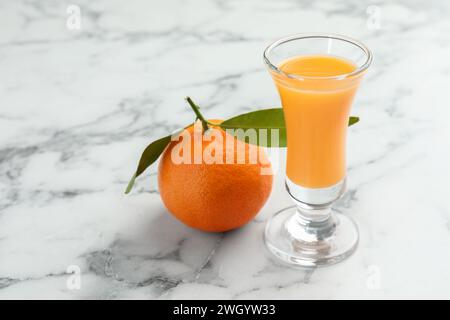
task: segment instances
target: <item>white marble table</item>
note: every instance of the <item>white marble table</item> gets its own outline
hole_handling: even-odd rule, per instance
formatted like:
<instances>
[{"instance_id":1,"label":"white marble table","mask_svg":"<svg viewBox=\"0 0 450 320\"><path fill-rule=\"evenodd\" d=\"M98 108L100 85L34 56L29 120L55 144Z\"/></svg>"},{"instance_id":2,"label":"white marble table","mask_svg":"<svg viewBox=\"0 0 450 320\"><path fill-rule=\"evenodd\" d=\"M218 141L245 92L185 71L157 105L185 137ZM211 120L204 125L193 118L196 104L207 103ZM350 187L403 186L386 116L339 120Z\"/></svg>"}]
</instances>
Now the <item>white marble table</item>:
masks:
<instances>
[{"instance_id":1,"label":"white marble table","mask_svg":"<svg viewBox=\"0 0 450 320\"><path fill-rule=\"evenodd\" d=\"M446 1L376 1L377 8L369 1L227 1L223 0L109 1L72 1L81 9L81 30L74 30L64 1L5 1L0 1L0 298L119 299L231 298L236 299L395 298L450 298L450 107L450 3ZM272 196L257 218L242 229L224 234L206 234L185 227L165 211L156 188L154 165L140 180L131 196L122 193L144 147L152 140L191 121L193 116L182 99L186 95L194 96L208 117L223 118L258 108L278 106L278 96L261 60L262 50L274 39L297 32L331 32L349 35L365 42L374 52L374 62L354 104L353 114L361 117L361 122L350 129L348 145L349 191L336 208L355 219L360 227L360 245L354 256L337 266L308 271L283 267L268 257L261 240L264 223L271 214L291 203L283 188L283 166L279 169ZM80 284L68 275L68 270L80 270Z\"/></svg>"}]
</instances>

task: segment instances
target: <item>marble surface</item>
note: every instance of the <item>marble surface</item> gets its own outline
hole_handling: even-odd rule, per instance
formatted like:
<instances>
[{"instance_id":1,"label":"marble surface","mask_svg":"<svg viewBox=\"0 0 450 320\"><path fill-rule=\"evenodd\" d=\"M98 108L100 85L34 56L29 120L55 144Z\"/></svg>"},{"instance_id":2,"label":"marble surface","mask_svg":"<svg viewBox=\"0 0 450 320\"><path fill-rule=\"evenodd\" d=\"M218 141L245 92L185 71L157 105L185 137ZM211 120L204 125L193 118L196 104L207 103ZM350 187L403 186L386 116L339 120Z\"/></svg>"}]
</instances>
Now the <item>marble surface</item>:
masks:
<instances>
[{"instance_id":1,"label":"marble surface","mask_svg":"<svg viewBox=\"0 0 450 320\"><path fill-rule=\"evenodd\" d=\"M68 3L61 1L1 1L0 6L0 213L0 298L121 299L231 298L235 299L450 298L450 198L449 194L450 132L450 35L450 3L446 1L269 1L254 0L74 1L81 13L80 31L67 26ZM182 99L188 94L196 99L209 118L224 118L252 109L279 106L278 96L260 57L265 46L280 37L299 32L329 32L345 34L364 41L374 52L374 62L357 96L352 113L361 117L361 123L351 128L348 141L349 190L336 208L358 221L361 236L359 249L348 261L332 267L314 270L290 269L270 259L261 242L264 223L272 213L290 204L283 186L282 156L272 196L257 218L242 229L223 234L207 234L187 228L167 213L158 196L154 165L137 182L136 189L128 196L122 194L143 148L152 140L190 122L193 116ZM71 271L80 271L80 278L71 278Z\"/></svg>"}]
</instances>

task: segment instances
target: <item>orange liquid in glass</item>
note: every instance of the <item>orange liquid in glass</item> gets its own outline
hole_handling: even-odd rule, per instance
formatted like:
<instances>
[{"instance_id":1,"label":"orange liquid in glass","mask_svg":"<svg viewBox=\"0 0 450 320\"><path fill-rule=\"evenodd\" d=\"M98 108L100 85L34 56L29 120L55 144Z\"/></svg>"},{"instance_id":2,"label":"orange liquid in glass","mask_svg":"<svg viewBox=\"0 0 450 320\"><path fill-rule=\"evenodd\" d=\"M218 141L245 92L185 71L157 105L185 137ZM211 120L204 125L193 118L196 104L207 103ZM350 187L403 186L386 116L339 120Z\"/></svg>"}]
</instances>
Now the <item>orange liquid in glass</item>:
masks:
<instances>
[{"instance_id":1,"label":"orange liquid in glass","mask_svg":"<svg viewBox=\"0 0 450 320\"><path fill-rule=\"evenodd\" d=\"M346 173L345 144L350 107L355 93L359 84L359 77L344 77L340 79L335 79L326 78L347 74L355 70L356 66L349 61L336 57L335 56L300 56L286 60L280 64L279 69L285 73L307 77L301 80L289 78L277 74L273 75L279 91L284 112L287 131L287 175L290 180L298 185L309 188L320 188L329 187L339 182L344 178Z\"/></svg>"}]
</instances>

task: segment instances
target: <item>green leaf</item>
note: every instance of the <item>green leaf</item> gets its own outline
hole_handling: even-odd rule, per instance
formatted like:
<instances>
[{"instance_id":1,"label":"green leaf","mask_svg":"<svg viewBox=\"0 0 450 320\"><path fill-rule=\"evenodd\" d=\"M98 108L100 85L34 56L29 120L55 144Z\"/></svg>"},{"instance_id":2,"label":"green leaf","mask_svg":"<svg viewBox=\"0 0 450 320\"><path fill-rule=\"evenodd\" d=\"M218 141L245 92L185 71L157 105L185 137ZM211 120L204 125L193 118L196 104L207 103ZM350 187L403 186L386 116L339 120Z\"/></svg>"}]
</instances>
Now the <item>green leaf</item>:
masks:
<instances>
[{"instance_id":1,"label":"green leaf","mask_svg":"<svg viewBox=\"0 0 450 320\"><path fill-rule=\"evenodd\" d=\"M239 115L226 120L219 125L224 130L229 129L234 129L230 133L234 134L239 140L265 147L286 147L286 133L284 117L282 108L274 108L268 109L259 110ZM250 135L246 135L242 134L248 129L256 129L256 141L249 138ZM273 129L278 130L279 137L279 141L272 143L271 134ZM359 121L359 117L350 117L348 125L351 126ZM262 139L261 137L267 137Z\"/></svg>"},{"instance_id":2,"label":"green leaf","mask_svg":"<svg viewBox=\"0 0 450 320\"><path fill-rule=\"evenodd\" d=\"M348 124L348 126L352 126L352 125L357 123L360 120L359 117L354 116L350 116Z\"/></svg>"},{"instance_id":3,"label":"green leaf","mask_svg":"<svg viewBox=\"0 0 450 320\"><path fill-rule=\"evenodd\" d=\"M136 171L130 180L126 189L125 194L128 194L131 190L134 184L136 178L141 174L152 164L156 161L164 150L171 140L171 135L169 135L152 142L150 145L148 145L142 154Z\"/></svg>"},{"instance_id":4,"label":"green leaf","mask_svg":"<svg viewBox=\"0 0 450 320\"><path fill-rule=\"evenodd\" d=\"M257 132L257 139L256 143L247 137L243 137L239 132L234 132L234 135L240 140L256 144L262 146L271 147L272 145L270 137L273 129L278 130L279 134L279 138L278 147L284 147L286 144L286 133L282 108L274 108L268 109L259 110L239 115L224 121L219 125L223 130L230 129L236 130L241 129L245 130L250 129L255 129ZM262 135L265 131L267 139L260 139Z\"/></svg>"}]
</instances>

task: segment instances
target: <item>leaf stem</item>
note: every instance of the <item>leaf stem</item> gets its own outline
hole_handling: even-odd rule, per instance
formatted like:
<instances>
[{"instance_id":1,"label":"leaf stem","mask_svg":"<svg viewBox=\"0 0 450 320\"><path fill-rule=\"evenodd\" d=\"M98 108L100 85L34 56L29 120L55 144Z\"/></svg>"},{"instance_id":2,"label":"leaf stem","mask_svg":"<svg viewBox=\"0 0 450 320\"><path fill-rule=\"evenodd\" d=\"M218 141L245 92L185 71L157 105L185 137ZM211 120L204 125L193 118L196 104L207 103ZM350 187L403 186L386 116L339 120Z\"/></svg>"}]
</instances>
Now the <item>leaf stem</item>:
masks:
<instances>
[{"instance_id":1,"label":"leaf stem","mask_svg":"<svg viewBox=\"0 0 450 320\"><path fill-rule=\"evenodd\" d=\"M196 115L198 119L202 122L203 130L206 131L209 129L208 125L208 121L204 118L200 111L198 106L194 103L190 97L189 96L185 98L188 103Z\"/></svg>"}]
</instances>

